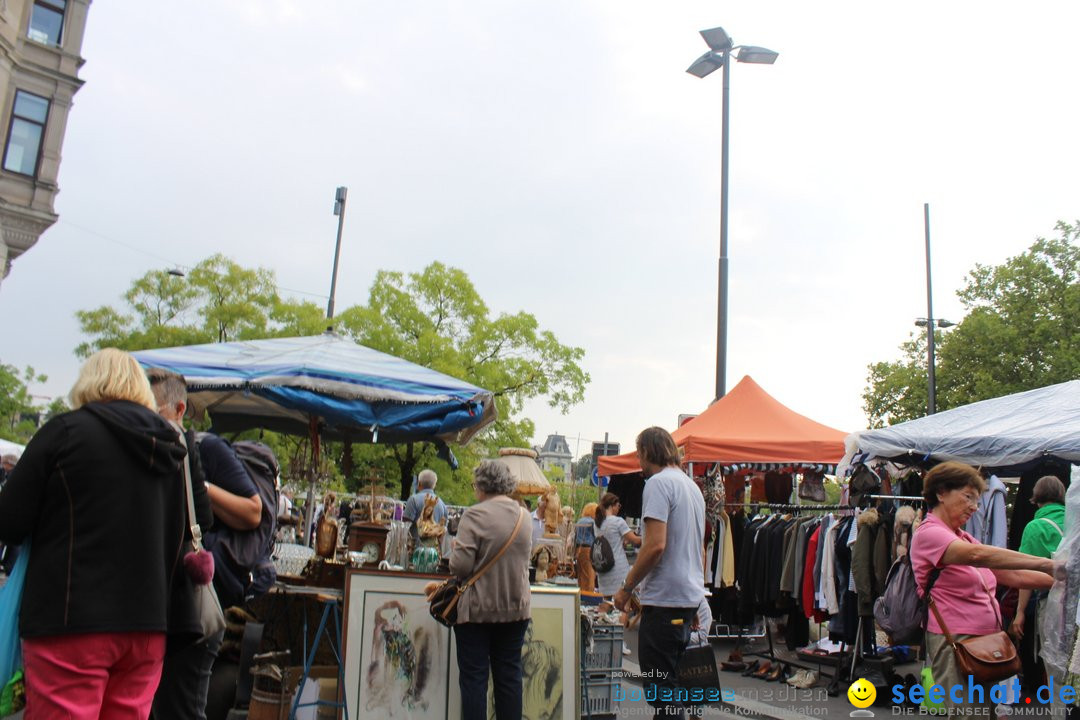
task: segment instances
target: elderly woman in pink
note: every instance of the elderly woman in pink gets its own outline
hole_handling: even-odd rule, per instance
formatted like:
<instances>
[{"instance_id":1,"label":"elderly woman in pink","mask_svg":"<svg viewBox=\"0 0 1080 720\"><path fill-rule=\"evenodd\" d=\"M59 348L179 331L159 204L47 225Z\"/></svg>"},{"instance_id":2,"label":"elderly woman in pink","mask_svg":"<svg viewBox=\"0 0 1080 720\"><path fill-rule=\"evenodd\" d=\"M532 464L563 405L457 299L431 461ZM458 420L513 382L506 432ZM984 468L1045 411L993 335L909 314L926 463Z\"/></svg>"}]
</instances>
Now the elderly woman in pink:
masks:
<instances>
[{"instance_id":1,"label":"elderly woman in pink","mask_svg":"<svg viewBox=\"0 0 1080 720\"><path fill-rule=\"evenodd\" d=\"M936 466L925 476L923 495L929 509L927 517L914 533L911 548L912 565L921 593L925 589L932 570L940 568L940 573L931 590L931 596L950 634L958 640L973 636L991 634L1003 629L1000 609L994 594L998 582L1017 588L1046 589L1053 585L1054 563L1050 560L979 543L975 538L961 529L976 510L986 483L977 470L969 465L949 461ZM968 677L960 677L953 655L935 615L930 612L927 627L927 648L935 683L945 689L946 703L951 710L959 706L993 708L988 685L974 692L973 702L968 702ZM949 692L953 685L963 685L963 692L954 698Z\"/></svg>"}]
</instances>

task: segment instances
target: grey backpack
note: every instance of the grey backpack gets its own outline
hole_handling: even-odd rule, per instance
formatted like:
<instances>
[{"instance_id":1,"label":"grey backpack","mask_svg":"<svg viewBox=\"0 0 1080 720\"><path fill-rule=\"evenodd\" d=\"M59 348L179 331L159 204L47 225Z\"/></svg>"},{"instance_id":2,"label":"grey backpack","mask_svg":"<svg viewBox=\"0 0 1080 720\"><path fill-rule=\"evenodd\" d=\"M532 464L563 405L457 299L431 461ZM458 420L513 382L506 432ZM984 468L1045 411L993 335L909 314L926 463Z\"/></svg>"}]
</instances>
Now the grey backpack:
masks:
<instances>
[{"instance_id":1,"label":"grey backpack","mask_svg":"<svg viewBox=\"0 0 1080 720\"><path fill-rule=\"evenodd\" d=\"M909 555L905 555L896 559L890 569L886 581L884 593L874 603L873 612L878 625L889 635L894 644L921 644L923 634L926 624L930 592L941 570L936 567L929 575L926 594L920 599L917 589L917 584L911 564Z\"/></svg>"}]
</instances>

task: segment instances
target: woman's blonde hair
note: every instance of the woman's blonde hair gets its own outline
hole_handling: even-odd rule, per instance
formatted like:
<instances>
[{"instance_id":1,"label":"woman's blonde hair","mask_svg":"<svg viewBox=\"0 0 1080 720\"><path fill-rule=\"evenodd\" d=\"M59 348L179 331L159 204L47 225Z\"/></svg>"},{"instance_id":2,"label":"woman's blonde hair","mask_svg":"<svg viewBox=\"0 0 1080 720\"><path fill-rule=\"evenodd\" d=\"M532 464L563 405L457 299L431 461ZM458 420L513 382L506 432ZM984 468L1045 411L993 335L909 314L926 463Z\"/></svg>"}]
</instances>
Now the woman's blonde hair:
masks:
<instances>
[{"instance_id":1,"label":"woman's blonde hair","mask_svg":"<svg viewBox=\"0 0 1080 720\"><path fill-rule=\"evenodd\" d=\"M90 402L124 400L136 403L156 412L157 406L150 384L145 373L133 356L126 352L113 348L106 348L89 357L80 370L80 374L69 394L73 409L77 409Z\"/></svg>"}]
</instances>

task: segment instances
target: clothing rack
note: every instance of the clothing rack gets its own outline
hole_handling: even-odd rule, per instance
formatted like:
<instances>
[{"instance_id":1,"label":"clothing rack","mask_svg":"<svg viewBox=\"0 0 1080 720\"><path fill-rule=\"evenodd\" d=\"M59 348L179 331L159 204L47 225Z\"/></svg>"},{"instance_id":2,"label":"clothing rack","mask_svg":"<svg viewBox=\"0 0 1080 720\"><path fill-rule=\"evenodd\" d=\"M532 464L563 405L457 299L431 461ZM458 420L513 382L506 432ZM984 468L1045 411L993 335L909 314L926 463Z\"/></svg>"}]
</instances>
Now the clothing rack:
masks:
<instances>
[{"instance_id":1,"label":"clothing rack","mask_svg":"<svg viewBox=\"0 0 1080 720\"><path fill-rule=\"evenodd\" d=\"M925 502L925 498L921 496L909 496L887 495L878 495L873 494L864 496L870 499L910 501L919 502Z\"/></svg>"}]
</instances>

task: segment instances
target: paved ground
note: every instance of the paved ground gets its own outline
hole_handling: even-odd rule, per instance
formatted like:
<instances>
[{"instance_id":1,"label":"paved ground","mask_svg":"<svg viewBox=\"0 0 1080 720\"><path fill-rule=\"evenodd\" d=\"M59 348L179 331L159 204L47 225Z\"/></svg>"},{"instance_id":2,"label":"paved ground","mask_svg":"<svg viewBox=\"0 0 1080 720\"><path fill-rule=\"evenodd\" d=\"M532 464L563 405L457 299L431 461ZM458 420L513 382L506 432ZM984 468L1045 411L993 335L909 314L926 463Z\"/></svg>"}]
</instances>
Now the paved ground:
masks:
<instances>
[{"instance_id":1,"label":"paved ground","mask_svg":"<svg viewBox=\"0 0 1080 720\"><path fill-rule=\"evenodd\" d=\"M764 720L813 720L817 718L848 718L855 709L847 700L848 681L840 683L838 696L830 697L825 689L832 675L825 675L814 687L807 690L798 690L784 684L743 677L736 673L720 672L720 679L723 691L723 701L702 707L699 717L757 718ZM637 664L636 633L627 632L625 640L632 653L624 657L623 666L625 687L621 689L625 699L617 705L615 716L621 718L652 717L652 709L630 688L640 688L640 679L634 679L641 672ZM966 716L975 720L1000 720L1014 715L1042 720L1065 720L1066 709L1058 705L1045 707L998 706L997 717ZM889 718L908 718L912 720L937 720L937 716L903 708L873 706L869 709L878 720ZM732 641L713 641L713 647L718 663L727 659L733 647ZM899 674L916 673L921 664L913 663L895 668ZM781 659L796 660L795 654L783 650L776 653ZM768 649L762 642L748 647L750 651ZM870 717L861 713L858 717Z\"/></svg>"},{"instance_id":2,"label":"paved ground","mask_svg":"<svg viewBox=\"0 0 1080 720\"><path fill-rule=\"evenodd\" d=\"M740 717L782 720L806 720L810 718L847 717L854 708L846 699L847 683L842 683L838 697L830 697L825 689L830 678L826 676L814 687L806 690L796 689L785 684L744 677L736 673L721 672L720 677L723 693L722 701L702 707L700 717ZM628 632L625 639L632 655L624 656L623 669L627 676L623 679L626 684L621 693L625 699L618 703L616 717L652 717L651 708L631 689L640 687L640 681L634 677L641 672L637 664L636 633ZM713 646L718 662L726 660L733 646L731 641L714 641ZM892 715L891 708L871 708L880 719ZM768 647L760 642L748 648L764 650ZM777 656L794 659L794 655L784 651Z\"/></svg>"}]
</instances>

